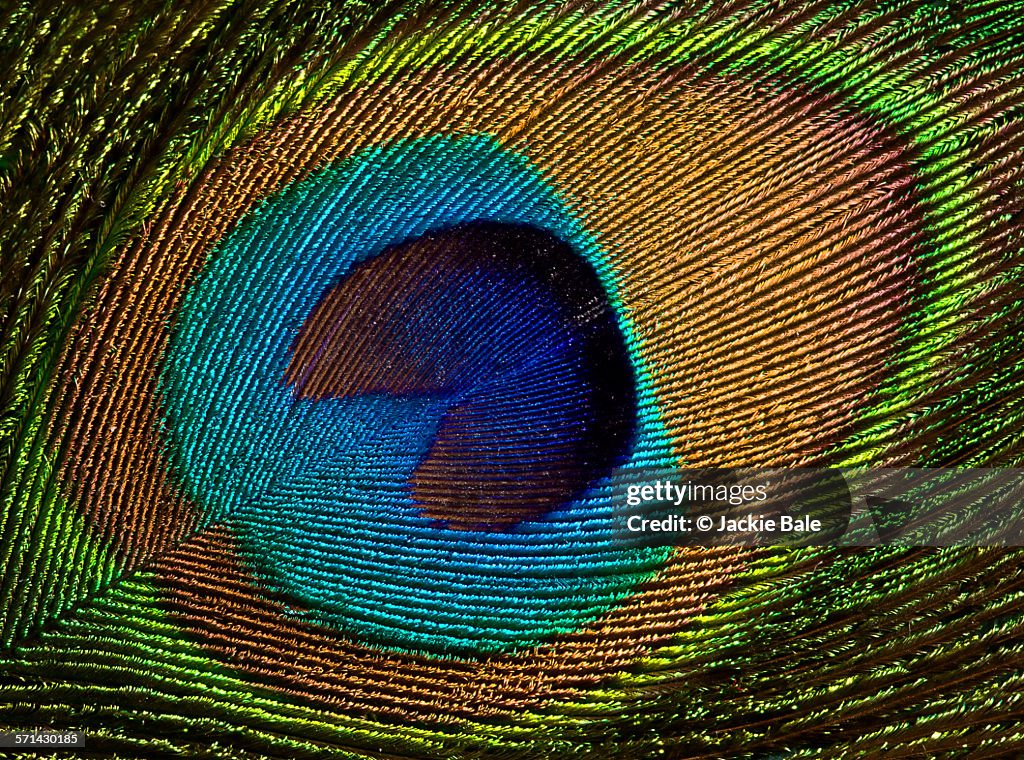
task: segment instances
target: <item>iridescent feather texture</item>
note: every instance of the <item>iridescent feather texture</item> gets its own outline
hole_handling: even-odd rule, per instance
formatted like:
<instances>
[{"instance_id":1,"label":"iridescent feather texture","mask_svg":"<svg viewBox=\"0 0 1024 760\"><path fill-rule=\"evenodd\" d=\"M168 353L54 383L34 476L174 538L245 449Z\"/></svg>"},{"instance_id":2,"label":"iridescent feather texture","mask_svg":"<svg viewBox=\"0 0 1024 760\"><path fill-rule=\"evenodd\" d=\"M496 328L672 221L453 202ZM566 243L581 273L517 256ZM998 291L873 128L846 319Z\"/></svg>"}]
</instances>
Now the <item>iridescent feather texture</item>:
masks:
<instances>
[{"instance_id":1,"label":"iridescent feather texture","mask_svg":"<svg viewBox=\"0 0 1024 760\"><path fill-rule=\"evenodd\" d=\"M1018 757L1024 752L1024 584L1014 549L623 548L612 539L609 477L619 468L658 466L1020 466L1024 449L1021 256L1024 220L1024 4L1013 2L342 2L8 3L0 17L0 474L0 724L84 730L92 756L737 758Z\"/></svg>"}]
</instances>

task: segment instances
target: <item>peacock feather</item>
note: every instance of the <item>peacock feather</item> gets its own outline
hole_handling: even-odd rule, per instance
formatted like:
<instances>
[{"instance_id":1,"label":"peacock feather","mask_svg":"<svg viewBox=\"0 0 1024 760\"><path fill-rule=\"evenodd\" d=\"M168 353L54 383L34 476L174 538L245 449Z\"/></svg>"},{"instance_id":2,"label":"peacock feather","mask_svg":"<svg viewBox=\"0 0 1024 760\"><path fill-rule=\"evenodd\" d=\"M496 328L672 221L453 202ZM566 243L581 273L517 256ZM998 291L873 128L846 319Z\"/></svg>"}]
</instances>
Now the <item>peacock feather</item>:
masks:
<instances>
[{"instance_id":1,"label":"peacock feather","mask_svg":"<svg viewBox=\"0 0 1024 760\"><path fill-rule=\"evenodd\" d=\"M87 4L6 3L0 23L0 725L84 730L88 755L249 757L798 758L1020 757L1024 751L1024 584L1013 549L626 547L615 539L611 474L626 467L1014 467L1024 459L1024 3L919 1L531 2L136 1Z\"/></svg>"}]
</instances>

